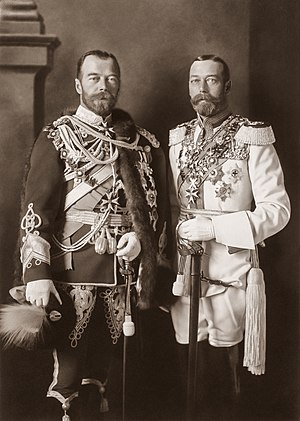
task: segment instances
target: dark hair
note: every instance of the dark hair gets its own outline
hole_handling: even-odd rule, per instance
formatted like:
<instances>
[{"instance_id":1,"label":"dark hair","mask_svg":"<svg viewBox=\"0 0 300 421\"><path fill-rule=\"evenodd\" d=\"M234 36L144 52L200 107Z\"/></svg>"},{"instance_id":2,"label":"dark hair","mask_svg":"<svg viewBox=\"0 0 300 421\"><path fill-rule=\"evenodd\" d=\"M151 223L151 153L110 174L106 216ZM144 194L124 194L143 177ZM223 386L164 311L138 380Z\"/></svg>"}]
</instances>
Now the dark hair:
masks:
<instances>
[{"instance_id":1,"label":"dark hair","mask_svg":"<svg viewBox=\"0 0 300 421\"><path fill-rule=\"evenodd\" d=\"M224 82L226 82L230 80L230 72L229 68L227 64L221 57L215 55L209 54L211 55L202 55L196 58L195 58L194 62L197 61L203 61L210 60L221 63L223 66L223 74Z\"/></svg>"},{"instance_id":2,"label":"dark hair","mask_svg":"<svg viewBox=\"0 0 300 421\"><path fill-rule=\"evenodd\" d=\"M97 50L90 50L83 54L79 59L77 63L77 73L76 77L79 78L80 76L82 66L84 61L86 57L91 56L95 56L101 59L106 60L110 58L113 59L114 62L117 68L119 76L120 76L120 67L118 62L115 56L111 53L105 52L107 51Z\"/></svg>"}]
</instances>

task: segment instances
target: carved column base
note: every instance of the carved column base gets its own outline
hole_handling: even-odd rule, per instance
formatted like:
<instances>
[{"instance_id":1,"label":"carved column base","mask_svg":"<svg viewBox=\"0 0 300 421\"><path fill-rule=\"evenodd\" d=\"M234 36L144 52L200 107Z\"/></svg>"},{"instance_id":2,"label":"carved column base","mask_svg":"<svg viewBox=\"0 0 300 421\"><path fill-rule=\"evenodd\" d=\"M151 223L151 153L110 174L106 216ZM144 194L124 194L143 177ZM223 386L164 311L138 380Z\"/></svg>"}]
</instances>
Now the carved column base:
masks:
<instances>
[{"instance_id":1,"label":"carved column base","mask_svg":"<svg viewBox=\"0 0 300 421\"><path fill-rule=\"evenodd\" d=\"M37 6L35 2L31 0L2 0L0 3L0 33L13 33L18 34L22 33L33 34L43 34L45 29L42 16L38 13Z\"/></svg>"}]
</instances>

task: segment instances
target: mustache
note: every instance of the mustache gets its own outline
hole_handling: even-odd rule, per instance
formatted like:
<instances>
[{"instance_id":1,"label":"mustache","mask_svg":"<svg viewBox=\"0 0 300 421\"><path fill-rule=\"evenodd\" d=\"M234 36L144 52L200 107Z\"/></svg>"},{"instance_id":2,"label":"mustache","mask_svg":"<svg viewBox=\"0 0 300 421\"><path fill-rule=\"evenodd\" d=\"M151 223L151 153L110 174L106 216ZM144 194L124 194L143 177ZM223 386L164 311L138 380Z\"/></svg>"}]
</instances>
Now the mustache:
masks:
<instances>
[{"instance_id":1,"label":"mustache","mask_svg":"<svg viewBox=\"0 0 300 421\"><path fill-rule=\"evenodd\" d=\"M100 92L100 93L92 95L90 97L91 100L113 100L116 98L109 92Z\"/></svg>"},{"instance_id":2,"label":"mustache","mask_svg":"<svg viewBox=\"0 0 300 421\"><path fill-rule=\"evenodd\" d=\"M208 94L201 93L196 95L192 98L191 97L191 102L193 105L197 105L199 102L203 100L207 101L211 101L214 99Z\"/></svg>"}]
</instances>

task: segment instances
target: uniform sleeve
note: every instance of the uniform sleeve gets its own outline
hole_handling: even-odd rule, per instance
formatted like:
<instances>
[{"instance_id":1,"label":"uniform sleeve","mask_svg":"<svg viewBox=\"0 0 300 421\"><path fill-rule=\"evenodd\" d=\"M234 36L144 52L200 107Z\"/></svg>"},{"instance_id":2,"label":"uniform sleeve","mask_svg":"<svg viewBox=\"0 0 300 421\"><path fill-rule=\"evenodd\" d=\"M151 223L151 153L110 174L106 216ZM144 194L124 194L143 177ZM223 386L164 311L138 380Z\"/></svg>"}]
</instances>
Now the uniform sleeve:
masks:
<instances>
[{"instance_id":1,"label":"uniform sleeve","mask_svg":"<svg viewBox=\"0 0 300 421\"><path fill-rule=\"evenodd\" d=\"M59 157L59 155L51 141L47 137L46 133L42 132L36 141L34 145L30 159L30 166L25 184L24 199L21 214L21 233L22 239L21 256L21 260L23 267L23 279L24 283L35 280L42 279L51 279L50 263L50 239L53 228L53 224L55 220L61 205L61 196L63 185L63 164Z\"/></svg>"},{"instance_id":2,"label":"uniform sleeve","mask_svg":"<svg viewBox=\"0 0 300 421\"><path fill-rule=\"evenodd\" d=\"M258 146L252 145L250 148L250 155L248 165L249 175L251 183L255 207L253 211L248 210L214 217L213 221L217 242L233 247L253 249L255 245L283 229L288 222L290 217L290 202L284 184L284 178L279 159L274 147L271 143L270 145Z\"/></svg>"}]
</instances>

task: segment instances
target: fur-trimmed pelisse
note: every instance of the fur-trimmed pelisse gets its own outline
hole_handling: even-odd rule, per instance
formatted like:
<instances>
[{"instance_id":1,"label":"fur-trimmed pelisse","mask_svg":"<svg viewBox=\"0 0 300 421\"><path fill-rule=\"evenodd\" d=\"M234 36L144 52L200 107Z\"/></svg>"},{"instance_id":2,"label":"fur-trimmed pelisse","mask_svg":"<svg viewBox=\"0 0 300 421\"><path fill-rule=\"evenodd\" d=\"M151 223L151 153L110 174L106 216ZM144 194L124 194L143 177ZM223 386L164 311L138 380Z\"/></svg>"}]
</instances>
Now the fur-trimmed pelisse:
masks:
<instances>
[{"instance_id":1,"label":"fur-trimmed pelisse","mask_svg":"<svg viewBox=\"0 0 300 421\"><path fill-rule=\"evenodd\" d=\"M141 287L138 303L139 308L146 309L153 305L155 286L157 275L157 246L154 233L150 223L149 208L145 196L136 164L138 156L130 149L119 147L120 173L124 186L125 194L127 201L127 207L132 218L133 228L139 239L142 247L141 258L141 268L139 280ZM136 132L135 124L129 114L122 110L114 109L112 116L113 126L117 137L128 137L130 143L135 140Z\"/></svg>"},{"instance_id":2,"label":"fur-trimmed pelisse","mask_svg":"<svg viewBox=\"0 0 300 421\"><path fill-rule=\"evenodd\" d=\"M66 338L76 323L76 317L73 304L62 290L59 294L64 297L62 306L57 307L57 302L53 308L53 303L45 309L38 308L29 304L22 300L15 304L9 304L0 308L0 334L6 346L12 345L26 349L32 349L51 346L52 348L62 338ZM142 248L141 257L141 269L139 277L141 289L139 294L138 305L140 309L146 309L157 303L156 284L158 271L157 264L157 246L154 233L150 222L149 209L136 164L138 159L138 154L131 149L124 147L119 147L120 173L124 186L128 209L133 221L133 228L141 243ZM123 110L115 109L112 114L113 127L117 138L128 138L128 143L134 142L136 138L136 127L130 115ZM16 263L16 278L20 279L21 273L19 263Z\"/></svg>"}]
</instances>

